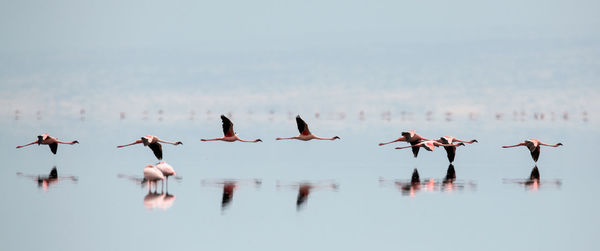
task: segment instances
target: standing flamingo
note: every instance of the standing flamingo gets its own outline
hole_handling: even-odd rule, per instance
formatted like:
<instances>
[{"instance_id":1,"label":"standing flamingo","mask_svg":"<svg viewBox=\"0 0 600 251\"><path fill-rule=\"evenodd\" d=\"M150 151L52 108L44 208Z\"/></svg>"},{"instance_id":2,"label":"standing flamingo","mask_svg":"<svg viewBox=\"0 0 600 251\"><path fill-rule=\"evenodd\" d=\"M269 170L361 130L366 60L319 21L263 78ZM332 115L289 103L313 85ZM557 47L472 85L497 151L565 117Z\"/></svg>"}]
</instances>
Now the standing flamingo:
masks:
<instances>
[{"instance_id":1,"label":"standing flamingo","mask_svg":"<svg viewBox=\"0 0 600 251\"><path fill-rule=\"evenodd\" d=\"M417 144L411 146L401 147L397 147L394 149L403 149L411 147L413 148L417 147L422 147L429 151L432 151L436 148L434 147L445 146L453 146L455 147L460 146L464 146L464 143L454 144L443 144L436 141L430 140L428 141L423 141Z\"/></svg>"},{"instance_id":2,"label":"standing flamingo","mask_svg":"<svg viewBox=\"0 0 600 251\"><path fill-rule=\"evenodd\" d=\"M469 141L466 141L460 140L451 136L443 136L445 137L441 137L437 140L436 141L443 144L453 144L451 143L458 142L467 143L471 144L478 141L474 139ZM456 152L456 147L454 146L444 146L445 150L446 150L448 159L451 164L454 161Z\"/></svg>"},{"instance_id":3,"label":"standing flamingo","mask_svg":"<svg viewBox=\"0 0 600 251\"><path fill-rule=\"evenodd\" d=\"M50 134L44 133L46 134L39 135L37 140L28 144L16 147L18 150L18 148L22 148L36 143L39 145L43 144L44 145L49 145L50 149L53 154L56 154L57 150L58 144L67 144L72 145L78 143L80 143L76 140L71 142L67 142L61 141L54 137L50 136L48 135Z\"/></svg>"},{"instance_id":4,"label":"standing flamingo","mask_svg":"<svg viewBox=\"0 0 600 251\"><path fill-rule=\"evenodd\" d=\"M532 158L536 163L538 159L540 152L540 146L543 145L545 146L556 147L564 145L562 143L558 143L553 145L543 143L540 141L536 139L528 139L521 143L515 145L507 146L502 146L502 148L508 148L520 146L525 146L530 150Z\"/></svg>"},{"instance_id":5,"label":"standing flamingo","mask_svg":"<svg viewBox=\"0 0 600 251\"><path fill-rule=\"evenodd\" d=\"M249 140L244 140L238 137L233 128L233 123L228 118L223 115L221 115L222 125L224 135L225 136L221 138L209 139L201 139L201 141L216 141L220 140L221 141L232 142L236 141L247 142L251 142L255 143L258 142L262 142L262 140L261 139Z\"/></svg>"},{"instance_id":6,"label":"standing flamingo","mask_svg":"<svg viewBox=\"0 0 600 251\"><path fill-rule=\"evenodd\" d=\"M299 115L297 115L296 120L298 129L300 133L300 135L295 137L283 138L276 138L276 140L281 140L294 139L306 141L314 139L323 140L331 140L340 139L340 137L336 136L329 138L324 138L316 136L310 132L307 124L304 120L303 121Z\"/></svg>"},{"instance_id":7,"label":"standing flamingo","mask_svg":"<svg viewBox=\"0 0 600 251\"><path fill-rule=\"evenodd\" d=\"M155 186L155 191L156 189L156 184L158 180L163 180L166 178L163 174L159 169L154 166L150 164L149 164L145 166L144 171L144 179L148 182L149 188L150 191L152 182L154 182Z\"/></svg>"},{"instance_id":8,"label":"standing flamingo","mask_svg":"<svg viewBox=\"0 0 600 251\"><path fill-rule=\"evenodd\" d=\"M383 143L379 143L379 147L380 146L396 142L401 141L409 142L411 144L413 153L415 158L417 157L419 151L419 147L414 146L423 141L429 141L430 139L425 138L416 133L416 131L412 130L404 132L401 133L402 136L395 140L389 142Z\"/></svg>"},{"instance_id":9,"label":"standing flamingo","mask_svg":"<svg viewBox=\"0 0 600 251\"><path fill-rule=\"evenodd\" d=\"M168 180L169 176L173 176L177 174L176 173L172 167L172 166L165 162L166 161L160 161L155 167L159 170L160 170L163 175L165 176L167 185L167 191L168 189Z\"/></svg>"},{"instance_id":10,"label":"standing flamingo","mask_svg":"<svg viewBox=\"0 0 600 251\"><path fill-rule=\"evenodd\" d=\"M164 141L155 136L147 135L148 136L141 137L141 139L129 144L117 146L117 148L120 148L129 146L137 144L143 143L144 146L148 146L153 152L157 159L161 160L162 158L162 145L159 143L166 143L174 145L179 145L183 143L179 141L175 142L172 142Z\"/></svg>"}]
</instances>

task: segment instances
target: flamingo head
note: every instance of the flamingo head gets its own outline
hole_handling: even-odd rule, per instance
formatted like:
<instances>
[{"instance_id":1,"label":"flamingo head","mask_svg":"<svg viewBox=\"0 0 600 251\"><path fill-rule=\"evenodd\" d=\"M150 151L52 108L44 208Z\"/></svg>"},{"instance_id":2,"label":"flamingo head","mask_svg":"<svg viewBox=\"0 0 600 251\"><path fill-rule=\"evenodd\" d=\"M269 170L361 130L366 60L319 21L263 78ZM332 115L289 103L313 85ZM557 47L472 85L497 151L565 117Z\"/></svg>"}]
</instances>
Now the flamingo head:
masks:
<instances>
[{"instance_id":1,"label":"flamingo head","mask_svg":"<svg viewBox=\"0 0 600 251\"><path fill-rule=\"evenodd\" d=\"M256 139L255 142L262 142L262 140L260 139Z\"/></svg>"},{"instance_id":2,"label":"flamingo head","mask_svg":"<svg viewBox=\"0 0 600 251\"><path fill-rule=\"evenodd\" d=\"M75 141L70 142L73 144L78 144L79 143L76 139Z\"/></svg>"},{"instance_id":3,"label":"flamingo head","mask_svg":"<svg viewBox=\"0 0 600 251\"><path fill-rule=\"evenodd\" d=\"M474 139L473 138L472 143L478 142L476 139Z\"/></svg>"},{"instance_id":4,"label":"flamingo head","mask_svg":"<svg viewBox=\"0 0 600 251\"><path fill-rule=\"evenodd\" d=\"M334 136L333 139L335 140L336 139L340 139L340 137L338 136Z\"/></svg>"},{"instance_id":5,"label":"flamingo head","mask_svg":"<svg viewBox=\"0 0 600 251\"><path fill-rule=\"evenodd\" d=\"M557 143L557 146L562 146L564 144L560 143Z\"/></svg>"},{"instance_id":6,"label":"flamingo head","mask_svg":"<svg viewBox=\"0 0 600 251\"><path fill-rule=\"evenodd\" d=\"M184 144L180 141L178 141L174 143L176 144L174 145L180 145Z\"/></svg>"},{"instance_id":7,"label":"flamingo head","mask_svg":"<svg viewBox=\"0 0 600 251\"><path fill-rule=\"evenodd\" d=\"M456 146L464 146L465 144L461 142L462 143L460 143Z\"/></svg>"}]
</instances>

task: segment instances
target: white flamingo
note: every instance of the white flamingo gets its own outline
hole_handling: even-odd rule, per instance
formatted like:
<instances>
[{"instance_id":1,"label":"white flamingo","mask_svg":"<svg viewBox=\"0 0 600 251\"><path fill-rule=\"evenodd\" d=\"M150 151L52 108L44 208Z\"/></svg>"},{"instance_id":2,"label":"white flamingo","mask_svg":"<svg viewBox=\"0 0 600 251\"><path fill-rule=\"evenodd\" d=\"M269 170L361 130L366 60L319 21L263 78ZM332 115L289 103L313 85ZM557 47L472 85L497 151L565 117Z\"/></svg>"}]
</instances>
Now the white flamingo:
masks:
<instances>
[{"instance_id":1,"label":"white flamingo","mask_svg":"<svg viewBox=\"0 0 600 251\"><path fill-rule=\"evenodd\" d=\"M502 146L502 148L510 148L520 146L525 146L530 150L532 158L536 163L538 159L540 152L540 146L545 146L556 147L564 145L562 143L558 143L553 145L543 143L537 139L528 139L521 143L514 145L506 146Z\"/></svg>"},{"instance_id":2,"label":"white flamingo","mask_svg":"<svg viewBox=\"0 0 600 251\"><path fill-rule=\"evenodd\" d=\"M238 137L234 131L233 127L233 123L228 118L223 115L221 115L222 125L224 136L225 137L210 139L201 139L201 141L221 141L232 142L236 141L247 142L251 142L255 143L258 142L262 142L262 140L261 139L249 140L244 140Z\"/></svg>"},{"instance_id":3,"label":"white flamingo","mask_svg":"<svg viewBox=\"0 0 600 251\"><path fill-rule=\"evenodd\" d=\"M429 141L430 139L425 138L416 133L416 131L412 130L408 131L406 131L401 133L402 136L395 140L388 142L383 143L379 143L379 146L381 146L392 143L396 142L403 141L410 143L412 147L412 150L414 157L418 157L419 147L414 146L417 144L424 141Z\"/></svg>"},{"instance_id":4,"label":"white flamingo","mask_svg":"<svg viewBox=\"0 0 600 251\"><path fill-rule=\"evenodd\" d=\"M18 146L16 147L17 149L38 143L36 144L41 145L47 145L51 148L50 149L53 154L56 154L57 150L58 144L67 144L71 145L79 143L77 140L71 142L67 142L61 141L54 137L50 136L48 135L50 134L44 133L46 134L39 135L37 140L25 145Z\"/></svg>"},{"instance_id":5,"label":"white flamingo","mask_svg":"<svg viewBox=\"0 0 600 251\"><path fill-rule=\"evenodd\" d=\"M283 138L276 138L276 140L283 140L294 139L306 141L314 139L323 140L331 140L340 139L340 137L336 136L329 138L324 138L316 136L310 132L307 123L301 119L299 115L296 118L297 126L300 133L300 135L295 137Z\"/></svg>"},{"instance_id":6,"label":"white flamingo","mask_svg":"<svg viewBox=\"0 0 600 251\"><path fill-rule=\"evenodd\" d=\"M164 141L155 136L147 135L148 136L141 137L141 139L129 144L117 146L117 148L120 148L129 146L137 144L143 143L144 146L148 146L153 152L157 159L161 160L162 158L162 145L159 143L165 143L175 145L179 145L183 143L179 141L175 142L172 142Z\"/></svg>"}]
</instances>

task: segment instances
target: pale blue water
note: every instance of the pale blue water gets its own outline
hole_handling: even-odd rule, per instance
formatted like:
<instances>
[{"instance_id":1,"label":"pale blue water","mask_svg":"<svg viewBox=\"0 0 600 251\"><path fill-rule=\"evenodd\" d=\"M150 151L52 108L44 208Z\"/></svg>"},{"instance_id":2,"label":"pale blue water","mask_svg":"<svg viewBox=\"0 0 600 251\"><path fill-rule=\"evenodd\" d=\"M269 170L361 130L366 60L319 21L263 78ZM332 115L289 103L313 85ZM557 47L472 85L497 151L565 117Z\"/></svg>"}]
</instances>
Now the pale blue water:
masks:
<instances>
[{"instance_id":1,"label":"pale blue water","mask_svg":"<svg viewBox=\"0 0 600 251\"><path fill-rule=\"evenodd\" d=\"M596 212L600 206L595 199L598 188L594 185L599 173L593 157L593 143L598 139L594 129L581 122L577 123L578 131L568 130L564 122L505 122L506 127L472 129L478 122L463 121L464 129L454 128L451 134L464 138L476 138L480 142L459 149L454 163L458 180L475 184L462 190L450 192L420 190L414 197L404 196L394 184L380 184L379 179L408 181L414 167L419 170L422 180L444 178L448 165L443 149L429 152L422 150L415 160L409 151L393 150L393 146L380 147L376 144L396 137L401 130L386 123L372 124L369 128L335 130L327 128L328 121L309 119L312 131L321 135L338 135L343 139L332 142L275 142L274 137L295 135L295 122L283 120L280 124L239 121L238 134L252 138L259 137L266 142L255 144L212 142L199 142L200 138L220 135L220 122L214 119L206 122L188 121L173 126L153 120L144 125L113 122L108 126L75 120L63 121L44 129L65 140L74 134L80 145L60 145L55 157L45 145L16 150L14 146L33 140L40 128L21 121L7 121L2 134L6 165L1 169L3 205L0 209L5 222L1 228L4 244L11 249L31 250L45 247L62 250L151 249L289 249L361 249L400 247L415 249L437 249L442 248L503 250L510 249L593 249L599 245L593 237L598 234ZM131 180L116 177L121 174L141 177L144 164L157 162L150 150L140 146L118 149L114 146L134 140L145 132L185 143L180 146L163 145L165 159L182 177L181 181L170 180L168 191L176 197L170 208L147 210L143 202L148 190ZM517 184L503 184L503 178L526 179L534 165L526 149L501 149L499 145L516 143L530 135L552 142L560 141L566 146L559 148L543 148L538 166L542 181L560 180L563 185L542 184L536 192ZM332 180L340 186L337 190L314 190L300 211L296 209L297 190L293 188L277 188L276 183ZM222 187L202 185L202 180L260 178L261 186L239 185L227 209L221 210ZM76 175L78 182L66 181L51 185L46 192L31 180L17 176L17 172L46 175L56 165L60 176ZM428 129L420 130L423 135L443 135L447 130L442 122L413 121ZM541 126L527 128L523 124ZM368 123L351 120L347 123Z\"/></svg>"},{"instance_id":2,"label":"pale blue water","mask_svg":"<svg viewBox=\"0 0 600 251\"><path fill-rule=\"evenodd\" d=\"M598 160L595 145L599 138L600 62L598 1L546 1L512 2L448 1L363 3L359 1L278 3L260 0L246 3L164 2L88 2L63 0L0 2L0 150L4 165L0 169L0 242L3 250L398 250L599 250ZM443 180L448 166L445 150L423 151L414 159L409 149L393 150L394 145L379 147L377 143L396 139L402 131L413 129L431 138L449 135L462 139L476 139L480 142L459 148L455 162L457 190L424 185L411 196L394 184L408 181L416 167L423 182ZM142 176L144 165L157 163L150 150L139 145L123 149L115 148L148 134L185 143L179 146L163 145L164 159L174 167L181 179L171 179L166 197L153 194L134 180ZM514 144L533 137L549 143L563 142L563 147L542 149L538 166L542 184L536 189L512 182L527 180L534 165L526 148L503 149L499 146ZM340 136L342 140L331 142L277 142L273 139L297 135L294 116L299 114L308 122L312 132L322 137ZM222 135L218 114L230 116L240 137L265 141L254 144L199 141ZM80 140L77 146L60 145L56 156L45 145L14 149L46 132L63 140ZM224 188L212 181L260 179L260 185L240 183L227 206L222 206ZM303 205L297 207L298 189L292 185L304 182L338 184L337 189L324 188L312 190ZM78 180L63 180L44 189L32 177L47 175L54 166L60 177L76 176Z\"/></svg>"}]
</instances>

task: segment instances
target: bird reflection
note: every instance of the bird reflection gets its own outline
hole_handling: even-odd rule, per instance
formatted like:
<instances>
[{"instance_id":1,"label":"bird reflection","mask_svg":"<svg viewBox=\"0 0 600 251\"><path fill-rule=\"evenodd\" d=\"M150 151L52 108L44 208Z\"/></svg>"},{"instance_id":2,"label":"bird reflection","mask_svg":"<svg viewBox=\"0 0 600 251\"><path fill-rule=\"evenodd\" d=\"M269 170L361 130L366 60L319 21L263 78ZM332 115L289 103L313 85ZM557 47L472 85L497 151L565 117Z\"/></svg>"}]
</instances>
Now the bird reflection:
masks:
<instances>
[{"instance_id":1,"label":"bird reflection","mask_svg":"<svg viewBox=\"0 0 600 251\"><path fill-rule=\"evenodd\" d=\"M221 210L223 211L227 209L232 201L234 193L237 188L241 186L248 185L253 185L258 188L263 182L259 179L244 179L240 180L230 179L221 179L217 180L202 180L202 186L213 186L222 187L223 193L221 203Z\"/></svg>"},{"instance_id":2,"label":"bird reflection","mask_svg":"<svg viewBox=\"0 0 600 251\"><path fill-rule=\"evenodd\" d=\"M475 188L475 183L471 181L461 181L456 179L456 172L453 164L450 164L443 179L442 180L438 180L431 178L421 179L418 170L414 168L410 181L402 180L393 180L389 181L382 178L379 181L380 185L392 184L400 190L402 194L406 196L415 197L418 191L423 191L436 192L434 191L450 192L458 190L462 190L465 188Z\"/></svg>"},{"instance_id":3,"label":"bird reflection","mask_svg":"<svg viewBox=\"0 0 600 251\"><path fill-rule=\"evenodd\" d=\"M176 196L167 192L163 193L149 192L144 198L143 203L146 209L150 210L155 209L160 209L164 211L165 211L172 206L176 198Z\"/></svg>"},{"instance_id":4,"label":"bird reflection","mask_svg":"<svg viewBox=\"0 0 600 251\"><path fill-rule=\"evenodd\" d=\"M540 178L540 173L537 164L531 171L529 177L525 179L504 179L502 183L510 183L522 185L526 190L533 191L538 191L542 185L547 186L545 185L556 186L558 189L562 184L560 179L550 180L546 180L542 181Z\"/></svg>"},{"instance_id":5,"label":"bird reflection","mask_svg":"<svg viewBox=\"0 0 600 251\"><path fill-rule=\"evenodd\" d=\"M296 202L296 208L298 211L304 208L309 195L312 191L319 190L332 190L337 191L339 185L332 181L305 182L307 181L296 183L286 184L282 184L278 180L277 184L277 188L286 187L294 189L298 189L298 192Z\"/></svg>"},{"instance_id":6,"label":"bird reflection","mask_svg":"<svg viewBox=\"0 0 600 251\"><path fill-rule=\"evenodd\" d=\"M39 188L43 189L44 191L48 191L50 185L58 184L60 182L64 180L69 180L73 182L77 182L78 178L75 176L58 176L58 172L56 166L54 166L48 175L28 175L24 174L21 172L17 172L17 176L28 178L33 180L37 183Z\"/></svg>"}]
</instances>

